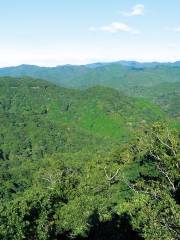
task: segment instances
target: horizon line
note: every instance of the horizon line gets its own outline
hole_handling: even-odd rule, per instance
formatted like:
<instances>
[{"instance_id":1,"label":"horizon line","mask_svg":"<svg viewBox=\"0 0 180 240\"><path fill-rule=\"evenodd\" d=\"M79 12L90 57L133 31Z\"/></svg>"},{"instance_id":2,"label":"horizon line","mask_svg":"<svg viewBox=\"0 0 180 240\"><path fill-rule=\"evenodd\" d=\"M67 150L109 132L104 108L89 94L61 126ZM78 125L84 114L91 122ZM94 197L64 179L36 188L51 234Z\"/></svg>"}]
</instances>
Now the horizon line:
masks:
<instances>
[{"instance_id":1,"label":"horizon line","mask_svg":"<svg viewBox=\"0 0 180 240\"><path fill-rule=\"evenodd\" d=\"M25 65L23 66L32 66L43 67L47 67L54 68L64 66L84 66L96 64L106 64L125 62L131 62L143 64L153 63L162 64L171 64L175 63L180 62L180 59L174 60L133 60L128 60L123 59L119 60L100 60L79 64L81 63L68 63L53 65L47 65L31 63L22 63L15 65L10 65L0 66L0 69L4 68L17 67Z\"/></svg>"}]
</instances>

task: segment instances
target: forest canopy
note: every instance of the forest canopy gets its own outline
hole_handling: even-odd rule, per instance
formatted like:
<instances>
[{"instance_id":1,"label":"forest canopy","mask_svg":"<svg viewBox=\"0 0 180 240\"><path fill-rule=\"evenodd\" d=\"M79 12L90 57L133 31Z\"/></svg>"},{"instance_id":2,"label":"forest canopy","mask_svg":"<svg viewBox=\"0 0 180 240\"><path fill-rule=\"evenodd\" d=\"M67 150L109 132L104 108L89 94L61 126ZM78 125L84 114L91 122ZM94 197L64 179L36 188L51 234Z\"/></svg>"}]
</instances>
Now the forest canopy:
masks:
<instances>
[{"instance_id":1,"label":"forest canopy","mask_svg":"<svg viewBox=\"0 0 180 240\"><path fill-rule=\"evenodd\" d=\"M177 122L159 107L146 99L127 96L123 93L113 89L101 86L97 86L82 90L63 88L43 80L39 80L26 77L21 78L1 77L0 82L0 122L1 126L0 143L0 240L26 240L71 239L153 240L177 240L180 234L179 230L180 224L179 192L180 136Z\"/></svg>"}]
</instances>

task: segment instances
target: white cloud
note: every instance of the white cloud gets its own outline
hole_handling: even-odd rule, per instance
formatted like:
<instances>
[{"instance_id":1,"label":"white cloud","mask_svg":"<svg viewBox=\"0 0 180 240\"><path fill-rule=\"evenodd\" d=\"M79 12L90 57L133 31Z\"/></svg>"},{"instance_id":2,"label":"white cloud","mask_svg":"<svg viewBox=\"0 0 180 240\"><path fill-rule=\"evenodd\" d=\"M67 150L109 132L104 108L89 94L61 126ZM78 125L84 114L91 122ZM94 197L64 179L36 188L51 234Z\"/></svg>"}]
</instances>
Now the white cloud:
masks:
<instances>
[{"instance_id":1,"label":"white cloud","mask_svg":"<svg viewBox=\"0 0 180 240\"><path fill-rule=\"evenodd\" d=\"M178 27L174 29L174 32L180 32L180 27Z\"/></svg>"},{"instance_id":2,"label":"white cloud","mask_svg":"<svg viewBox=\"0 0 180 240\"><path fill-rule=\"evenodd\" d=\"M133 34L139 34L140 32L140 31L131 27L124 23L118 22L114 22L108 25L104 26L98 28L92 27L88 30L93 31L102 31L111 33L126 32Z\"/></svg>"},{"instance_id":3,"label":"white cloud","mask_svg":"<svg viewBox=\"0 0 180 240\"><path fill-rule=\"evenodd\" d=\"M131 16L138 16L143 15L145 7L143 6L145 5L139 4L138 4L134 6L130 12L121 12L123 16L128 16L126 17Z\"/></svg>"}]
</instances>

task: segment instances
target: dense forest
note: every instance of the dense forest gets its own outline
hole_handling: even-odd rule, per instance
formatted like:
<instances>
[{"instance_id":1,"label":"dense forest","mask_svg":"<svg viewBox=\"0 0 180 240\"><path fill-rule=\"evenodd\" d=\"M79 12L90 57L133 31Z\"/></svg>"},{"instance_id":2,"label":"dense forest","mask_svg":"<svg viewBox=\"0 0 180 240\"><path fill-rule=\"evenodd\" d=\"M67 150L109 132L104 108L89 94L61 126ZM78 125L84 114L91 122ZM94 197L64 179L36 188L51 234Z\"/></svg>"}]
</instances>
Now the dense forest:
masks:
<instances>
[{"instance_id":1,"label":"dense forest","mask_svg":"<svg viewBox=\"0 0 180 240\"><path fill-rule=\"evenodd\" d=\"M5 76L0 78L0 182L0 240L54 240L58 239L121 240L178 240L180 235L180 217L179 196L180 192L179 177L180 151L179 97L180 83L179 78L180 68L176 66L127 66L116 64L81 67L68 66L52 69L41 69L33 71L34 67L30 67L32 75L17 69L1 69L0 74ZM118 75L122 81L117 79Z\"/></svg>"},{"instance_id":2,"label":"dense forest","mask_svg":"<svg viewBox=\"0 0 180 240\"><path fill-rule=\"evenodd\" d=\"M120 62L108 63L98 63L78 66L68 65L53 67L42 67L31 65L22 65L15 67L0 68L0 76L24 77L25 76L36 78L44 79L57 84L61 86L80 89L83 89L99 85L100 86L110 87L121 91L126 95L137 97L142 97L153 103L158 104L164 111L173 116L178 117L180 112L180 98L179 94L180 90L180 62L170 63L144 63L124 61L118 61Z\"/></svg>"}]
</instances>

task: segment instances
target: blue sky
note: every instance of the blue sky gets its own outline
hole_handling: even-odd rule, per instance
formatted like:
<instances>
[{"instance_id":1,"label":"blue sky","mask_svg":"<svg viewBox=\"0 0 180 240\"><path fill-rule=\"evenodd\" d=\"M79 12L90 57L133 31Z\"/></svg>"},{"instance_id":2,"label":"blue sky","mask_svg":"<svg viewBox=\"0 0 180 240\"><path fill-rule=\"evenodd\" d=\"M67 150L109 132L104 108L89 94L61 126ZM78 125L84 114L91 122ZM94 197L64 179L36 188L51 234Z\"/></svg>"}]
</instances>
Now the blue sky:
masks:
<instances>
[{"instance_id":1,"label":"blue sky","mask_svg":"<svg viewBox=\"0 0 180 240\"><path fill-rule=\"evenodd\" d=\"M23 64L35 64L43 66L53 66L63 64L82 64L99 61L131 60L146 61L173 61L180 60L180 0L144 0L140 1L128 0L28 0L0 0L0 66L6 66Z\"/></svg>"}]
</instances>

